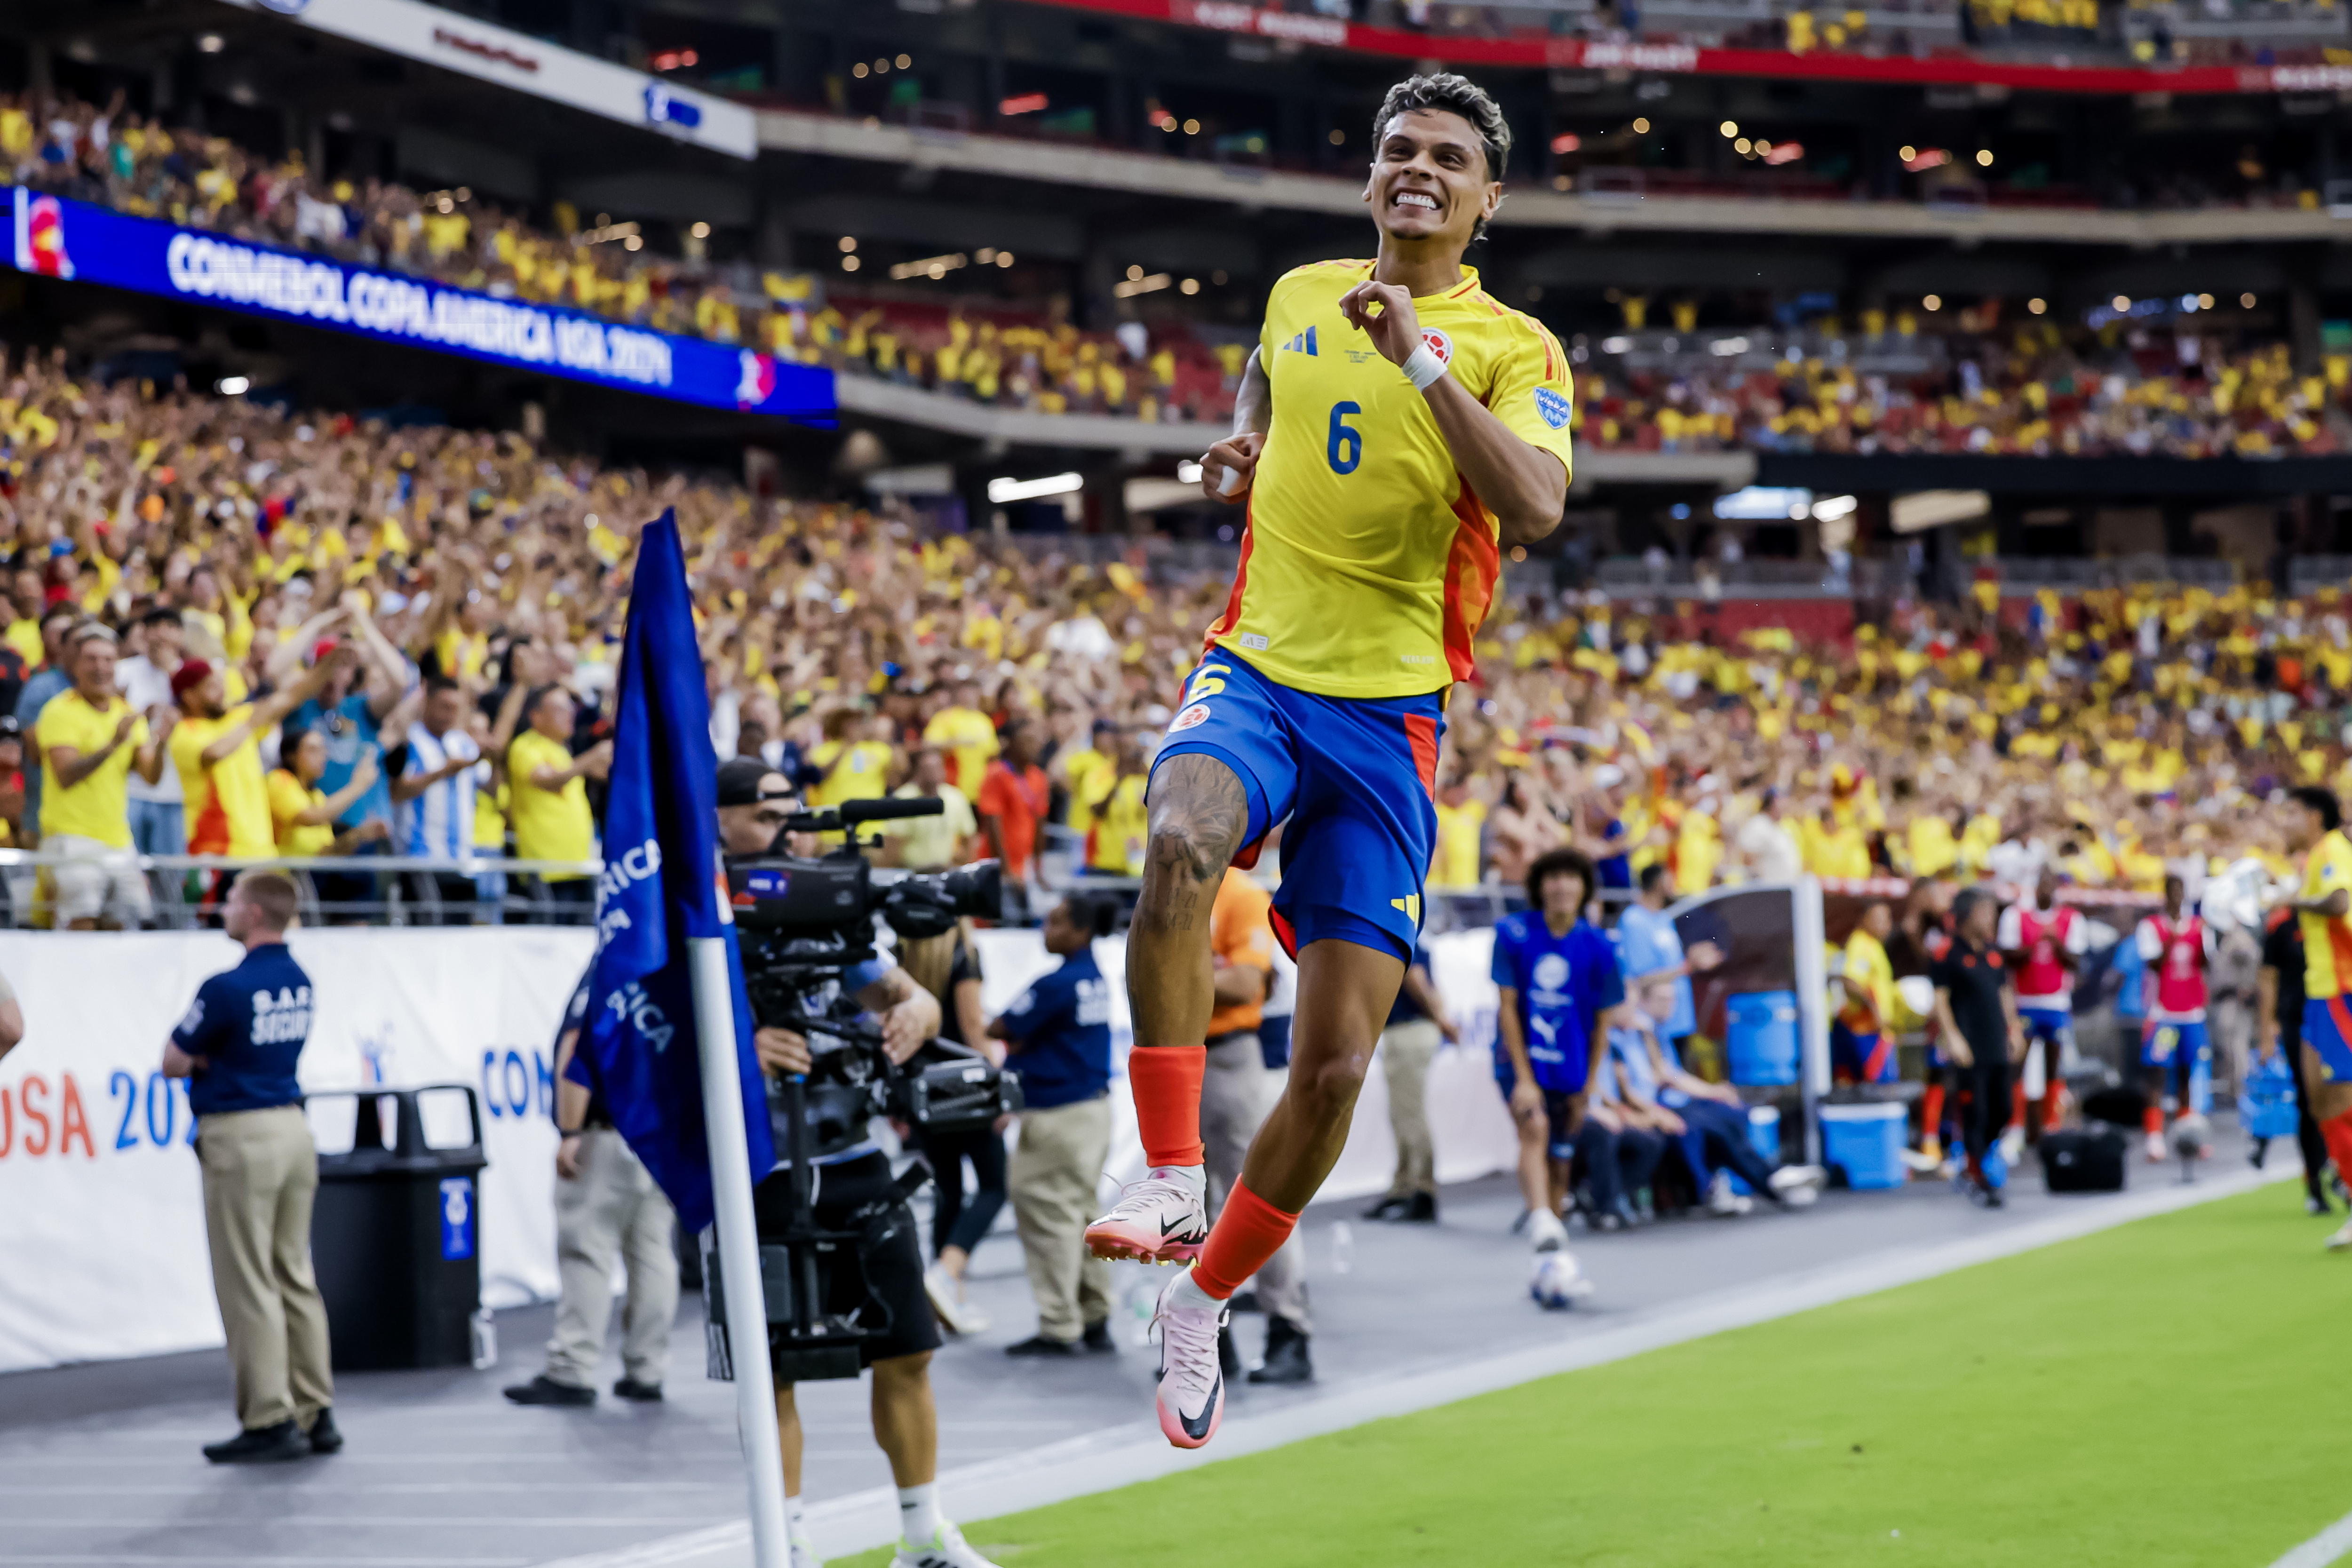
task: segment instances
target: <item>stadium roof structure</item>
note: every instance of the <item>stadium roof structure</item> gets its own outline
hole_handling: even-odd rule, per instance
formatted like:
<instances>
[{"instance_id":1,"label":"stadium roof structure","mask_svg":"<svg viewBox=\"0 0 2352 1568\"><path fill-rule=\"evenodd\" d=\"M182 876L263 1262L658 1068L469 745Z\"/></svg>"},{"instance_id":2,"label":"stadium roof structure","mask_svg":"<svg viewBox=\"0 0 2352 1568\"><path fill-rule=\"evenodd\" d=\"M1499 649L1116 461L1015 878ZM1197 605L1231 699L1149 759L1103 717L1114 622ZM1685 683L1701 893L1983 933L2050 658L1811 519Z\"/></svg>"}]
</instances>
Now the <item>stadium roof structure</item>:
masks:
<instances>
[{"instance_id":1,"label":"stadium roof structure","mask_svg":"<svg viewBox=\"0 0 2352 1568\"><path fill-rule=\"evenodd\" d=\"M1552 37L1494 37L1404 30L1251 5L1246 0L1026 0L1031 3L1403 59L1464 65L1919 85L1971 85L2075 94L2273 94L2352 90L2352 67L2333 65L2153 66L2008 61L1954 52L1926 55L1723 48L1676 42L1615 42Z\"/></svg>"}]
</instances>

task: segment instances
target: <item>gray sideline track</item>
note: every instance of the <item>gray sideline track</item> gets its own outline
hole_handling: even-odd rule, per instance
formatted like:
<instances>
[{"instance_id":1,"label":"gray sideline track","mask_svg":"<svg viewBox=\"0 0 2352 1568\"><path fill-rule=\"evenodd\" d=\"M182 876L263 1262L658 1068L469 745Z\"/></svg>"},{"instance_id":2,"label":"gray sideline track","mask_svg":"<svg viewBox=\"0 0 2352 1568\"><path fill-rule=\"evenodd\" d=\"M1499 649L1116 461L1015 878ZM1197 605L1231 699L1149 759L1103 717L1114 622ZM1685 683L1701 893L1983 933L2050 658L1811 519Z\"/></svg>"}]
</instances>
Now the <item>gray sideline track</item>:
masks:
<instances>
[{"instance_id":1,"label":"gray sideline track","mask_svg":"<svg viewBox=\"0 0 2352 1568\"><path fill-rule=\"evenodd\" d=\"M519 1568L657 1543L743 1519L746 1506L730 1387L704 1379L699 1305L689 1292L677 1328L667 1403L641 1408L605 1396L589 1411L516 1408L498 1391L537 1372L552 1310L544 1305L499 1314L500 1363L490 1370L350 1374L339 1378L338 1415L350 1444L338 1457L261 1468L210 1467L195 1450L234 1430L225 1362L217 1352L0 1375L0 1568L252 1568L333 1563L348 1568ZM1320 1394L1592 1335L1682 1303L1877 1255L1985 1235L2110 1198L2047 1196L2030 1161L2001 1213L1980 1212L1936 1182L1891 1192L1833 1192L1803 1214L1670 1219L1630 1235L1573 1237L1597 1295L1571 1313L1543 1313L1527 1299L1527 1249L1507 1232L1519 1204L1501 1177L1447 1189L1437 1226L1366 1224L1360 1202L1318 1205L1306 1219ZM1007 1359L1002 1348L1034 1330L1017 1242L1007 1230L985 1242L975 1261L974 1296L995 1320L990 1331L945 1348L935 1361L943 1472L1091 1437L1118 1443L1150 1435L1151 1352L1133 1341L1141 1321L1121 1312L1119 1353L1052 1363ZM814 1506L891 1481L867 1426L864 1389L849 1383L804 1385L800 1401L808 1433L807 1501ZM1143 1310L1162 1272L1123 1264L1115 1285L1123 1310ZM1314 1394L1235 1384L1234 1415L1276 1410ZM2233 1121L2218 1117L2213 1176L2245 1169ZM2131 1192L2178 1182L2178 1168L2134 1163ZM1263 1320L1236 1317L1244 1358L1254 1360ZM2270 1187L2271 1202L2300 1205L2299 1184ZM2273 1159L2294 1163L2292 1143L2273 1145ZM2312 1220L2315 1248L2328 1226Z\"/></svg>"}]
</instances>

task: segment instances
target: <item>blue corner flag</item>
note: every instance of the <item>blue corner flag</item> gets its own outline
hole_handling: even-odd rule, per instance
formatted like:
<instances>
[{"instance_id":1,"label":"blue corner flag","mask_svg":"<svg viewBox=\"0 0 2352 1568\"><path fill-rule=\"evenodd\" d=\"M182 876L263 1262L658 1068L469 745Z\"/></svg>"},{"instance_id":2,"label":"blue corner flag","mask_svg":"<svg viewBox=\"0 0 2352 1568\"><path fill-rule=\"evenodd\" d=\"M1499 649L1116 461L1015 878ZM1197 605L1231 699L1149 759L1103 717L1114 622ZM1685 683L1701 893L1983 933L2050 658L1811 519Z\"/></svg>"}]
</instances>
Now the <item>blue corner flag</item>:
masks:
<instances>
[{"instance_id":1,"label":"blue corner flag","mask_svg":"<svg viewBox=\"0 0 2352 1568\"><path fill-rule=\"evenodd\" d=\"M752 1183L764 1179L775 1163L763 1080L752 1046L753 1027L729 907L721 896L715 814L717 784L706 685L674 510L644 530L629 603L622 658L604 842L606 854L597 908L600 943L593 971L585 1048L617 1129L671 1201L687 1230L698 1231L713 1223L714 1208L688 940L726 939Z\"/></svg>"}]
</instances>

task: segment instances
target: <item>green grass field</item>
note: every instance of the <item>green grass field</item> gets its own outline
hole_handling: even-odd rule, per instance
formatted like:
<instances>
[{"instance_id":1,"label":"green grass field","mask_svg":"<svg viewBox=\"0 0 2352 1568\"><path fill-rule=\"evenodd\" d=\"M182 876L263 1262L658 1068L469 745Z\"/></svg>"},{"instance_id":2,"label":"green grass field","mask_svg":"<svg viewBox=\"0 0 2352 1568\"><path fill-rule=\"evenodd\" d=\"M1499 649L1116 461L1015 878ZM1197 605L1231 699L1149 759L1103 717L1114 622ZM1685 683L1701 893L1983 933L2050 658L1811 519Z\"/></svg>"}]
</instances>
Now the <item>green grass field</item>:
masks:
<instances>
[{"instance_id":1,"label":"green grass field","mask_svg":"<svg viewBox=\"0 0 2352 1568\"><path fill-rule=\"evenodd\" d=\"M2288 1183L1897 1289L1117 1491L965 1526L968 1538L1010 1568L1253 1568L1313 1564L1575 1565L1595 1568L1823 1568L1885 1564L2263 1568L2352 1509L2342 1423L2352 1258L2323 1255L2324 1224L2302 1215L2299 1189Z\"/></svg>"}]
</instances>

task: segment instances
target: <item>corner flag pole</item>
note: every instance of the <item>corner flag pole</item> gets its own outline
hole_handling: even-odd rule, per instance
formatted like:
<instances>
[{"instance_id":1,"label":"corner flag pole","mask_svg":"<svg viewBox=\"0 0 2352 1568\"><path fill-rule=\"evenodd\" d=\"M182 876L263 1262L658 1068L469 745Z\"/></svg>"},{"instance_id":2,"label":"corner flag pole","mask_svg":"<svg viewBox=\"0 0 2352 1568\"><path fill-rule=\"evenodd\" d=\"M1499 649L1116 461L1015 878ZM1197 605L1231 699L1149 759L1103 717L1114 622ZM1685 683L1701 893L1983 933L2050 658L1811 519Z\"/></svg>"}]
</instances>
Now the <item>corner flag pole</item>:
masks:
<instances>
[{"instance_id":1,"label":"corner flag pole","mask_svg":"<svg viewBox=\"0 0 2352 1568\"><path fill-rule=\"evenodd\" d=\"M737 1394L739 1432L749 1473L753 1568L789 1568L784 1483L751 1185L726 938L699 937L688 939L700 1075L712 1176L717 1247L720 1264L730 1354Z\"/></svg>"}]
</instances>

